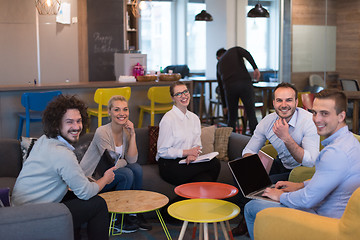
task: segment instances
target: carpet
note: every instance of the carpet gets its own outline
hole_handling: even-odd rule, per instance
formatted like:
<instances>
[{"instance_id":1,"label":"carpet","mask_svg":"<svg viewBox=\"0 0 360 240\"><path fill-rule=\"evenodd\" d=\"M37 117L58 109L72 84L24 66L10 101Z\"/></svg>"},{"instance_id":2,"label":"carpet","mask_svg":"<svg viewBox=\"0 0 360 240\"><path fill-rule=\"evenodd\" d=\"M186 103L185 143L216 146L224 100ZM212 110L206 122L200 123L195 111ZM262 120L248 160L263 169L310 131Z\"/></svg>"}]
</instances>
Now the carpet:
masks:
<instances>
[{"instance_id":1,"label":"carpet","mask_svg":"<svg viewBox=\"0 0 360 240\"><path fill-rule=\"evenodd\" d=\"M147 221L153 226L152 231L142 231L140 230L136 232L132 233L123 234L116 236L110 236L110 240L149 240L163 240L167 239L165 234L158 219L151 219ZM168 222L167 227L171 236L172 240L178 239L182 224L169 224ZM193 223L189 223L185 234L184 239L191 239L193 227ZM209 224L209 239L214 239L214 231L213 224ZM220 224L218 224L218 232L219 240L223 240L225 239L221 230ZM249 240L250 238L243 236L238 236L233 239L242 240ZM236 227L237 223L231 223L231 228ZM194 239L199 239L199 229L196 234L196 238Z\"/></svg>"}]
</instances>

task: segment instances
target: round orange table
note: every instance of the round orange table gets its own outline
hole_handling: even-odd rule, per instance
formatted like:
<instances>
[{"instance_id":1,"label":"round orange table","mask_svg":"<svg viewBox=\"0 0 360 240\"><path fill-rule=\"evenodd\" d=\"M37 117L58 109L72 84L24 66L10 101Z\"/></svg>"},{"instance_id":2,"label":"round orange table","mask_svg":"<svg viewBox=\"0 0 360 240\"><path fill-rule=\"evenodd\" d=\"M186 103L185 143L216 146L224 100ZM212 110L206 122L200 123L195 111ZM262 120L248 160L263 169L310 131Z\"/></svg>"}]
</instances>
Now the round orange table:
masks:
<instances>
[{"instance_id":1,"label":"round orange table","mask_svg":"<svg viewBox=\"0 0 360 240\"><path fill-rule=\"evenodd\" d=\"M192 183L188 183L177 186L174 190L177 195L187 198L195 198L218 199L223 199L228 198L234 196L238 193L238 189L235 187L231 185L222 183L214 182L194 182Z\"/></svg>"}]
</instances>

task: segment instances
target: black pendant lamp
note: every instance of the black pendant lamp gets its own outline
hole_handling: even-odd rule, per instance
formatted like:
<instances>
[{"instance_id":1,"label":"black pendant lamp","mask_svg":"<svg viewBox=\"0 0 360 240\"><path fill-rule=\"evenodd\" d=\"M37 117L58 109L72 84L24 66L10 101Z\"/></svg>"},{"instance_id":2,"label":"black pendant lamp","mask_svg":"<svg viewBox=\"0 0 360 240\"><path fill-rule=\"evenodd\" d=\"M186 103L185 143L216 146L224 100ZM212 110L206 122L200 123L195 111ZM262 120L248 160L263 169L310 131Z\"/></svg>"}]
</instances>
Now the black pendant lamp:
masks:
<instances>
[{"instance_id":1,"label":"black pendant lamp","mask_svg":"<svg viewBox=\"0 0 360 240\"><path fill-rule=\"evenodd\" d=\"M213 21L213 19L211 15L204 10L202 10L201 13L197 14L195 17L195 21Z\"/></svg>"},{"instance_id":2,"label":"black pendant lamp","mask_svg":"<svg viewBox=\"0 0 360 240\"><path fill-rule=\"evenodd\" d=\"M258 0L258 2L255 6L255 7L250 10L247 15L247 17L251 17L253 18L258 17L262 17L269 18L269 16L270 16L268 11L264 8L262 6L259 2Z\"/></svg>"}]
</instances>

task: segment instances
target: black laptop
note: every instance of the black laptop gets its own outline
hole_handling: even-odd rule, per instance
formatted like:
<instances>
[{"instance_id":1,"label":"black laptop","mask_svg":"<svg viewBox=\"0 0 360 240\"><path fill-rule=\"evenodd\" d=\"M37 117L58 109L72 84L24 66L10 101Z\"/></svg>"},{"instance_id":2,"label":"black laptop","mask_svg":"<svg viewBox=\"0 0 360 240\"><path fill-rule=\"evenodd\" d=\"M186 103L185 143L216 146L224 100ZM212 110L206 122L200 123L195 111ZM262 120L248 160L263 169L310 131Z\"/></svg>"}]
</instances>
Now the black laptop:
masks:
<instances>
[{"instance_id":1,"label":"black laptop","mask_svg":"<svg viewBox=\"0 0 360 240\"><path fill-rule=\"evenodd\" d=\"M252 199L260 199L270 201L275 201L267 197L262 196L263 193L266 187L274 187L262 162L257 154L255 154L244 158L239 158L228 162L228 165L241 191L245 197Z\"/></svg>"}]
</instances>

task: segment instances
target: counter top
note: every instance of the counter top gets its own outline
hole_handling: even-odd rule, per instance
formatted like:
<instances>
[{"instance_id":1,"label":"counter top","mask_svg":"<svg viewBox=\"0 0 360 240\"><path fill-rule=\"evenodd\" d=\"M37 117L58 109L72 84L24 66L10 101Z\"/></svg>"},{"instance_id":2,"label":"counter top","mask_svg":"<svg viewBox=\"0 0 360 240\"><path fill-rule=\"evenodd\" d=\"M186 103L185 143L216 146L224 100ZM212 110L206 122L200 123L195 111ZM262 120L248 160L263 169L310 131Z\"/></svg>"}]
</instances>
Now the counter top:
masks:
<instances>
[{"instance_id":1,"label":"counter top","mask_svg":"<svg viewBox=\"0 0 360 240\"><path fill-rule=\"evenodd\" d=\"M0 92L21 91L47 90L54 89L63 89L84 88L90 88L111 87L134 86L159 86L168 85L173 82L167 81L160 81L138 82L129 82L107 81L99 81L97 82L77 82L46 84L39 84L33 85L35 84L4 85L0 86ZM186 80L181 80L186 83L192 81Z\"/></svg>"}]
</instances>

